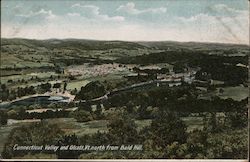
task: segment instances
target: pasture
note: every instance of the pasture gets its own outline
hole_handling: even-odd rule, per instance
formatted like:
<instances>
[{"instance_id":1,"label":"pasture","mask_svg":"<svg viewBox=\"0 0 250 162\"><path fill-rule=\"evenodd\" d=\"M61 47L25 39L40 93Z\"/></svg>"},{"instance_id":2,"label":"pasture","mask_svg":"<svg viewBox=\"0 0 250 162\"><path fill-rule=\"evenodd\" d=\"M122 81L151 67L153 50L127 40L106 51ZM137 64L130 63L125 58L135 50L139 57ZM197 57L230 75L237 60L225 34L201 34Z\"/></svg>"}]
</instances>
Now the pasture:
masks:
<instances>
[{"instance_id":1,"label":"pasture","mask_svg":"<svg viewBox=\"0 0 250 162\"><path fill-rule=\"evenodd\" d=\"M86 85L91 81L85 80L76 80L78 81L73 81L68 83L67 86L67 90L74 90L75 88L79 91L83 85L84 87Z\"/></svg>"},{"instance_id":2,"label":"pasture","mask_svg":"<svg viewBox=\"0 0 250 162\"><path fill-rule=\"evenodd\" d=\"M220 97L224 99L229 98L231 98L235 100L239 101L248 97L249 95L249 89L246 87L241 86L238 86L234 87L230 87L220 88L224 90L223 91L222 93L219 93L219 89L216 90L216 94Z\"/></svg>"}]
</instances>

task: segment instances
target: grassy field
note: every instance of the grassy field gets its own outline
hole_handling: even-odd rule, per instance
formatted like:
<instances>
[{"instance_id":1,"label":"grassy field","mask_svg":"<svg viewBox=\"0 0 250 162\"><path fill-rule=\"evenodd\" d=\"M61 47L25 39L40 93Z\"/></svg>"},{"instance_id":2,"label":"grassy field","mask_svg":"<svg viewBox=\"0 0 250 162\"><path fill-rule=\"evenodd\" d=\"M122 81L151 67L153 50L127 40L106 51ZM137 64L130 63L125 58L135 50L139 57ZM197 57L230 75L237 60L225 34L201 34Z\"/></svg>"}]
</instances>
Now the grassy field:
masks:
<instances>
[{"instance_id":1,"label":"grassy field","mask_svg":"<svg viewBox=\"0 0 250 162\"><path fill-rule=\"evenodd\" d=\"M107 130L107 128L108 120L95 120L87 122L82 123L78 122L76 122L76 120L72 118L59 118L55 119L48 119L47 121L52 123L56 123L60 125L58 126L68 134L72 134L74 133L77 135L81 136L87 134L93 134L99 131L102 132L108 131ZM151 124L151 120L136 120L135 122L138 127L138 130L142 129L143 127L148 126Z\"/></svg>"},{"instance_id":2,"label":"grassy field","mask_svg":"<svg viewBox=\"0 0 250 162\"><path fill-rule=\"evenodd\" d=\"M29 61L20 61L22 62L18 62L16 65L17 68L32 68L43 67L47 66L48 67L53 67L54 65L50 63L46 62L41 62L41 63Z\"/></svg>"},{"instance_id":3,"label":"grassy field","mask_svg":"<svg viewBox=\"0 0 250 162\"><path fill-rule=\"evenodd\" d=\"M223 99L225 99L230 98L234 100L241 101L243 99L247 98L249 95L249 89L246 87L240 86L236 86L234 87L230 87L218 88L215 90L211 92L207 92L204 90L203 89L203 93L201 97L203 99L209 99L214 96L217 96ZM222 91L224 92L219 93L220 89L224 90ZM201 89L203 88L198 88Z\"/></svg>"},{"instance_id":4,"label":"grassy field","mask_svg":"<svg viewBox=\"0 0 250 162\"><path fill-rule=\"evenodd\" d=\"M78 90L80 90L82 86L88 85L87 84L91 81L85 80L81 80L77 81L73 81L68 83L67 86L67 90L74 90L76 88Z\"/></svg>"},{"instance_id":5,"label":"grassy field","mask_svg":"<svg viewBox=\"0 0 250 162\"><path fill-rule=\"evenodd\" d=\"M219 89L218 88L216 92L218 96L224 99L228 98L232 98L232 99L240 101L240 100L244 99L249 96L249 89L247 87L238 86L234 87L230 87L222 88L224 91L223 93L219 93Z\"/></svg>"},{"instance_id":6,"label":"grassy field","mask_svg":"<svg viewBox=\"0 0 250 162\"><path fill-rule=\"evenodd\" d=\"M36 73L32 73L21 75L13 75L9 76L1 77L1 83L5 84L5 82L6 84L8 80L13 80L14 82L20 80L24 79L26 81L31 79L32 77L35 78L36 76L40 78L41 79L49 78L51 76L56 77L54 76L58 76L59 75L54 72L38 72Z\"/></svg>"},{"instance_id":7,"label":"grassy field","mask_svg":"<svg viewBox=\"0 0 250 162\"><path fill-rule=\"evenodd\" d=\"M203 129L203 118L201 117L183 117L181 118L183 122L187 125L187 132L189 132L196 129L201 129L199 130Z\"/></svg>"},{"instance_id":8,"label":"grassy field","mask_svg":"<svg viewBox=\"0 0 250 162\"><path fill-rule=\"evenodd\" d=\"M28 85L31 86L37 87L39 85L47 83L47 82L51 84L52 85L56 83L61 83L64 81L62 80L55 80L51 81L37 82L29 83ZM26 85L28 84L20 84L22 85L17 84L15 85L13 85L12 88L22 87L23 88L28 86Z\"/></svg>"},{"instance_id":9,"label":"grassy field","mask_svg":"<svg viewBox=\"0 0 250 162\"><path fill-rule=\"evenodd\" d=\"M214 80L213 79L212 85L223 85L224 83L224 81Z\"/></svg>"},{"instance_id":10,"label":"grassy field","mask_svg":"<svg viewBox=\"0 0 250 162\"><path fill-rule=\"evenodd\" d=\"M16 55L10 55L5 53L1 53L1 57L0 61L1 65L1 68L14 68L14 65L17 63L22 61L22 60L16 57L14 56Z\"/></svg>"},{"instance_id":11,"label":"grassy field","mask_svg":"<svg viewBox=\"0 0 250 162\"><path fill-rule=\"evenodd\" d=\"M55 65L46 61L42 61L35 59L32 60L31 57L33 56L29 55L22 55L22 57L19 55L13 55L4 53L2 54L1 55L1 68L34 68L48 66L48 67L52 67Z\"/></svg>"}]
</instances>

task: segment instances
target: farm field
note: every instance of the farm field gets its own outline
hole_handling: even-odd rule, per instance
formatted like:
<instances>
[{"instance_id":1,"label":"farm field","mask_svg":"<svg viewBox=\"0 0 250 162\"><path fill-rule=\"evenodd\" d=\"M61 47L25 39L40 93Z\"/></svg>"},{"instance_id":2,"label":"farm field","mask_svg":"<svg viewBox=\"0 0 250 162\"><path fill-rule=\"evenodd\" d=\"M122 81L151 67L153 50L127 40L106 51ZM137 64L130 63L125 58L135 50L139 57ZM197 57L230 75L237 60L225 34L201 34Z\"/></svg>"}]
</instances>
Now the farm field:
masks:
<instances>
[{"instance_id":1,"label":"farm field","mask_svg":"<svg viewBox=\"0 0 250 162\"><path fill-rule=\"evenodd\" d=\"M17 82L19 80L20 82L23 78L26 81L32 79L32 78L35 79L37 77L41 78L39 79L44 79L48 78L52 76L55 77L59 75L54 72L36 72L38 73L33 73L18 75L13 75L9 76L1 77L1 81L4 85L5 84L10 80L14 81L12 82Z\"/></svg>"},{"instance_id":2,"label":"farm field","mask_svg":"<svg viewBox=\"0 0 250 162\"><path fill-rule=\"evenodd\" d=\"M241 86L234 86L230 87L226 87L216 88L218 89L211 91L213 92L206 92L202 94L202 98L205 99L210 99L212 97L217 96L221 98L222 99L228 99L230 98L237 101L240 101L247 98L249 95L249 89L247 87ZM204 91L206 89L202 88L198 88ZM223 90L222 91L222 92L219 91Z\"/></svg>"},{"instance_id":3,"label":"farm field","mask_svg":"<svg viewBox=\"0 0 250 162\"><path fill-rule=\"evenodd\" d=\"M69 82L67 86L67 89L70 90L74 90L75 88L79 91L83 85L84 87L86 85L91 81L85 80L77 80L75 81Z\"/></svg>"},{"instance_id":4,"label":"farm field","mask_svg":"<svg viewBox=\"0 0 250 162\"><path fill-rule=\"evenodd\" d=\"M219 92L218 88L216 92L218 96L224 99L229 98L233 98L231 99L237 100L239 101L248 97L249 95L249 89L243 86L238 86L234 87L230 87L222 88L223 89L223 93L219 93Z\"/></svg>"},{"instance_id":5,"label":"farm field","mask_svg":"<svg viewBox=\"0 0 250 162\"><path fill-rule=\"evenodd\" d=\"M71 134L73 133L80 136L87 134L93 134L99 132L97 131L103 132L107 131L107 128L108 120L95 120L87 122L76 122L76 120L72 118L60 118L56 119L48 119L46 120L50 123L58 123L60 128L66 132L67 134ZM140 130L145 127L150 125L151 124L151 120L135 120L135 122L139 130Z\"/></svg>"},{"instance_id":6,"label":"farm field","mask_svg":"<svg viewBox=\"0 0 250 162\"><path fill-rule=\"evenodd\" d=\"M13 55L7 56L7 54L3 52L1 55L4 56L2 60L1 58L1 69L6 68L30 68L47 67L53 67L54 65L52 63L41 61L41 57L38 59L32 59L31 61L31 56L29 55L25 55L22 57L21 57L18 55Z\"/></svg>"}]
</instances>

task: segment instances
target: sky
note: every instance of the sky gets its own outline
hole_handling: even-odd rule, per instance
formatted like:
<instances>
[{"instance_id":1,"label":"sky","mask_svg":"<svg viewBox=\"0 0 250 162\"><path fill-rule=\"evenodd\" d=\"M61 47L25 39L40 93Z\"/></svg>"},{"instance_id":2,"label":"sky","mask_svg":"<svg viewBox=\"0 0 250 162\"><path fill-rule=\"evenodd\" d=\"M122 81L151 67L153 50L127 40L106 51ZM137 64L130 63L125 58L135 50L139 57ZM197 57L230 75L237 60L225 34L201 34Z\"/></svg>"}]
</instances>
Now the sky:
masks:
<instances>
[{"instance_id":1,"label":"sky","mask_svg":"<svg viewBox=\"0 0 250 162\"><path fill-rule=\"evenodd\" d=\"M202 42L215 42L226 43L249 44L249 4L248 0L87 0L1 0L1 37L10 38L50 39L53 38L62 39L67 38L109 40L142 41L161 41Z\"/></svg>"}]
</instances>

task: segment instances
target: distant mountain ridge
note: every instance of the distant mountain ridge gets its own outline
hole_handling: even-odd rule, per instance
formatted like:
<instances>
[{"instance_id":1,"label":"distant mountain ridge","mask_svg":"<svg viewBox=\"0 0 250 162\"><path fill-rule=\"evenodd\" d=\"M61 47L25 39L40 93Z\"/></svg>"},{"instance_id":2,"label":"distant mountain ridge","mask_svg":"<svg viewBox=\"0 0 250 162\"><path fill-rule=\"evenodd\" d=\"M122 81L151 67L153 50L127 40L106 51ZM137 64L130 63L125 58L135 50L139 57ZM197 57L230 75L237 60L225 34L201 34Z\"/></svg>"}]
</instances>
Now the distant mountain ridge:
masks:
<instances>
[{"instance_id":1,"label":"distant mountain ridge","mask_svg":"<svg viewBox=\"0 0 250 162\"><path fill-rule=\"evenodd\" d=\"M248 45L234 44L214 43L192 42L186 42L164 41L125 41L113 40L109 41L101 40L77 39L53 39L39 40L33 39L13 38L1 38L1 46L10 45L21 45L26 46L31 48L44 47L49 49L60 48L75 48L83 50L104 50L118 48L131 50L130 49L152 48L156 48L165 50L171 48L193 49L193 50L197 49L210 50L229 49L233 49L240 48L245 50L250 48L249 47Z\"/></svg>"},{"instance_id":2,"label":"distant mountain ridge","mask_svg":"<svg viewBox=\"0 0 250 162\"><path fill-rule=\"evenodd\" d=\"M148 48L144 46L134 42L112 41L104 41L88 40L68 39L53 39L43 40L23 39L19 39L13 38L15 39L10 39L2 38L1 41L1 46L8 45L22 45L30 47L45 47L49 49L58 48L62 48L60 47L67 48L76 48L84 50L101 50L117 48L131 49L144 48Z\"/></svg>"}]
</instances>

